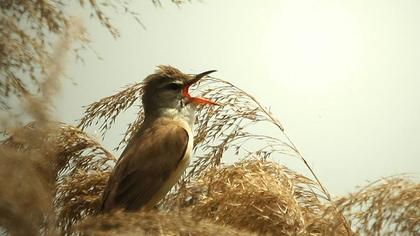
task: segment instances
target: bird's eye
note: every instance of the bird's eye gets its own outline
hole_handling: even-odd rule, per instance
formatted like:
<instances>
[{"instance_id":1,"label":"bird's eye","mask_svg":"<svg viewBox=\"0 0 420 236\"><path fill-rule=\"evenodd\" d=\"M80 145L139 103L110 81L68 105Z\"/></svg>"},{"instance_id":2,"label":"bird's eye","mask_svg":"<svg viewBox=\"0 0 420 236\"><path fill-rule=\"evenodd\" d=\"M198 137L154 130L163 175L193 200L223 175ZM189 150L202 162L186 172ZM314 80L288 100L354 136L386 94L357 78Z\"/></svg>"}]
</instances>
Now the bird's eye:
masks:
<instances>
[{"instance_id":1,"label":"bird's eye","mask_svg":"<svg viewBox=\"0 0 420 236\"><path fill-rule=\"evenodd\" d=\"M170 90L180 90L182 87L182 85L178 83L171 83L167 85L163 88Z\"/></svg>"}]
</instances>

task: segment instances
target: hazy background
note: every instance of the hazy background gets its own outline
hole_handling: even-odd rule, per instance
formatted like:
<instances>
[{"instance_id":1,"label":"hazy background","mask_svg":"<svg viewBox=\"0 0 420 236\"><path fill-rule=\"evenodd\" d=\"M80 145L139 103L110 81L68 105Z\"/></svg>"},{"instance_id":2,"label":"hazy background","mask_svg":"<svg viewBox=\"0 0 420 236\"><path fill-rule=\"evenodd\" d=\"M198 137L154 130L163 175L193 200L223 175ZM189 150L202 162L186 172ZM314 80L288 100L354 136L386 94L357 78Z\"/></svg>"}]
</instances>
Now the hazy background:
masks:
<instances>
[{"instance_id":1,"label":"hazy background","mask_svg":"<svg viewBox=\"0 0 420 236\"><path fill-rule=\"evenodd\" d=\"M282 122L287 132L332 194L343 194L370 180L399 173L412 173L418 176L420 168L420 92L420 2L416 0L394 1L377 0L327 1L274 0L270 1L209 0L200 2L194 1L179 8L163 1L163 8L155 8L150 1L133 1L133 8L140 12L140 18L147 29L145 30L128 15L112 14L114 24L121 30L121 38L114 40L110 34L96 22L87 20L85 24L91 34L92 46L103 60L99 60L92 51L84 52L85 65L72 60L67 69L70 78L65 84L63 97L57 104L57 118L72 124L82 116L83 106L119 91L123 87L141 80L154 71L156 64L170 64L187 73L197 73L211 69L219 70L213 75L232 82L255 96L273 111ZM119 120L104 143L109 150L115 147L129 122L135 119L134 111L129 111ZM88 18L75 10L74 15Z\"/></svg>"}]
</instances>

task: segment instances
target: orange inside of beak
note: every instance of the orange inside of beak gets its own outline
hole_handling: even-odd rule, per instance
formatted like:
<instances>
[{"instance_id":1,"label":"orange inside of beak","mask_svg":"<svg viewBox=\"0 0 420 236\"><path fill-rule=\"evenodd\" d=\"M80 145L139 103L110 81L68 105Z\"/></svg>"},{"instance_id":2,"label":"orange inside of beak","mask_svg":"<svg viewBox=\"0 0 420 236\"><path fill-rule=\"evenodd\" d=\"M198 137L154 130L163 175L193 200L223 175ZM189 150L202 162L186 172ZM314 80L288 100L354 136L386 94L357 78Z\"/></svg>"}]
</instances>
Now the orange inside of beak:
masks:
<instances>
[{"instance_id":1,"label":"orange inside of beak","mask_svg":"<svg viewBox=\"0 0 420 236\"><path fill-rule=\"evenodd\" d=\"M189 93L189 87L193 84L189 84L183 87L183 96L188 99L189 102L197 104L215 105L221 105L217 103L204 98L198 97L192 97Z\"/></svg>"}]
</instances>

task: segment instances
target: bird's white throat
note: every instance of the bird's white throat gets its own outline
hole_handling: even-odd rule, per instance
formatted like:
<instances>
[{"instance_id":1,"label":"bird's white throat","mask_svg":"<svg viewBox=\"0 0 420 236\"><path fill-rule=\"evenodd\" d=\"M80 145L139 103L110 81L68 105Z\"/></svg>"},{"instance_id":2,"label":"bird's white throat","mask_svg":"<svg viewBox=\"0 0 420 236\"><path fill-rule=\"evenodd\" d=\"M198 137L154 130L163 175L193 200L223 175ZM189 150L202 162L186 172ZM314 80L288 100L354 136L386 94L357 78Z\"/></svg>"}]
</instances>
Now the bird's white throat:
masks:
<instances>
[{"instance_id":1,"label":"bird's white throat","mask_svg":"<svg viewBox=\"0 0 420 236\"><path fill-rule=\"evenodd\" d=\"M172 119L184 122L188 124L191 130L193 126L195 121L195 108L191 105L186 105L181 107L175 108L161 108L158 113L159 117L163 117Z\"/></svg>"}]
</instances>

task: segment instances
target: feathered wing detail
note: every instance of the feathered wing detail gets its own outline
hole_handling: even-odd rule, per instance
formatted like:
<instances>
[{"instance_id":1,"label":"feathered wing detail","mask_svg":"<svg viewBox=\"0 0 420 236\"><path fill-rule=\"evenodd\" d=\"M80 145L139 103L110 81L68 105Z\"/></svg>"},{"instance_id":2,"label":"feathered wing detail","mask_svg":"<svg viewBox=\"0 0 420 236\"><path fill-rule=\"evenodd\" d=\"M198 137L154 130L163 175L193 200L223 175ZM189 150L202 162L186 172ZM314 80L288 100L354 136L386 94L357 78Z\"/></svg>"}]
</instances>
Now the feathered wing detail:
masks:
<instances>
[{"instance_id":1,"label":"feathered wing detail","mask_svg":"<svg viewBox=\"0 0 420 236\"><path fill-rule=\"evenodd\" d=\"M186 164L181 162L186 156L189 139L189 134L182 126L178 125L174 122L162 120L153 124L134 137L127 146L110 177L103 196L101 210L104 213L116 208L121 208L127 210L137 210L147 205L151 201L155 202L166 194L179 177L176 173L183 172Z\"/></svg>"}]
</instances>

